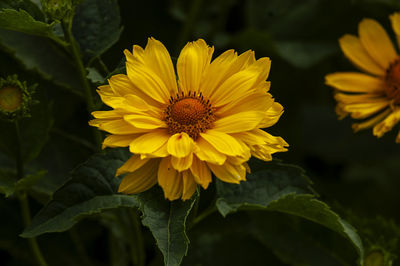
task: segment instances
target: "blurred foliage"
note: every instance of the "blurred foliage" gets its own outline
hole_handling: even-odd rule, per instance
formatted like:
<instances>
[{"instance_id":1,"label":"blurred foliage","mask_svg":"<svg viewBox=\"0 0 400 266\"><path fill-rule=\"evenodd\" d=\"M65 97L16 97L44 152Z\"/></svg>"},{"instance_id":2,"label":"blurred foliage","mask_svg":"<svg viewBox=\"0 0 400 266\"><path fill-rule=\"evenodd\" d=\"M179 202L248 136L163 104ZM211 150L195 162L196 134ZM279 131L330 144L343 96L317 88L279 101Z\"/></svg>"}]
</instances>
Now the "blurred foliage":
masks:
<instances>
[{"instance_id":1,"label":"blurred foliage","mask_svg":"<svg viewBox=\"0 0 400 266\"><path fill-rule=\"evenodd\" d=\"M35 236L49 265L199 265L354 265L360 264L379 266L400 265L400 214L398 210L400 178L399 149L394 142L394 131L377 140L369 131L353 134L349 120L338 121L334 112L333 91L324 85L324 75L331 72L355 70L339 50L338 38L347 33L356 34L358 22L365 17L377 19L392 35L388 15L400 9L400 2L396 0L301 0L196 0L142 1L92 0L72 1L71 12L52 14L43 12L40 0L0 0L0 77L17 74L20 80L37 86L30 117L18 120L19 134L13 122L0 119L0 210L3 218L0 222L0 265L35 265L28 243L23 237ZM275 156L284 161L299 165L306 170L277 161L266 163L251 159L252 172L246 182L236 186L214 181L206 191L200 189L189 202L166 202L159 187L135 196L116 195L119 179L114 178L115 170L130 156L126 150L107 150L100 153L92 129L88 127L87 76L97 109L103 108L94 90L114 73L125 73L123 49L130 49L134 43L143 46L150 35L163 42L175 61L185 42L201 38L216 47L215 55L232 48L240 52L253 49L257 58L267 56L273 61L270 76L272 95L285 107L285 113L270 133L282 136L291 144L289 152ZM29 227L23 223L19 201L26 193L30 199L31 211L34 217ZM80 69L71 44L77 46L84 73ZM75 41L63 36L69 25ZM22 162L23 172L19 170L18 160Z\"/></svg>"}]
</instances>

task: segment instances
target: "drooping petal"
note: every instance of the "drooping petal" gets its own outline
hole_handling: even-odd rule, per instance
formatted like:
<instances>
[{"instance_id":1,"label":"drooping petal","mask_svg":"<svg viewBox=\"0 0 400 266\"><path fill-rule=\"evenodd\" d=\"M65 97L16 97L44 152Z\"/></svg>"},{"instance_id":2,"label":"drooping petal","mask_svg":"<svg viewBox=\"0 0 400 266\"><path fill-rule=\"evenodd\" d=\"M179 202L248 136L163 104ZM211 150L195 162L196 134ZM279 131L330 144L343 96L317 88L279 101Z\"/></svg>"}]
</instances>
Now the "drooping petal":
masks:
<instances>
[{"instance_id":1,"label":"drooping petal","mask_svg":"<svg viewBox=\"0 0 400 266\"><path fill-rule=\"evenodd\" d=\"M225 182L239 184L241 180L242 181L246 181L246 168L242 165L234 165L227 162L223 164L225 165L217 165L209 163L207 163L207 164L216 177Z\"/></svg>"},{"instance_id":2,"label":"drooping petal","mask_svg":"<svg viewBox=\"0 0 400 266\"><path fill-rule=\"evenodd\" d=\"M156 151L164 145L168 140L170 136L168 134L167 130L163 129L156 129L150 132L151 133L144 134L132 141L130 145L130 151L135 154L150 154Z\"/></svg>"},{"instance_id":3,"label":"drooping petal","mask_svg":"<svg viewBox=\"0 0 400 266\"><path fill-rule=\"evenodd\" d=\"M214 164L221 165L224 163L227 157L226 155L220 152L216 149L215 150L214 146L207 142L204 138L200 137L196 140L196 145L197 149L195 149L195 153L196 155L200 160L209 162Z\"/></svg>"},{"instance_id":4,"label":"drooping petal","mask_svg":"<svg viewBox=\"0 0 400 266\"><path fill-rule=\"evenodd\" d=\"M182 200L186 200L190 199L196 190L197 186L197 184L195 181L193 176L190 171L185 171L181 173L182 177L183 185Z\"/></svg>"},{"instance_id":5,"label":"drooping petal","mask_svg":"<svg viewBox=\"0 0 400 266\"><path fill-rule=\"evenodd\" d=\"M391 111L390 109L386 109L386 110L375 116L370 119L367 120L360 123L356 123L352 124L352 129L355 131L353 132L358 132L358 131L373 127L374 126L381 121L387 116L391 113Z\"/></svg>"},{"instance_id":6,"label":"drooping petal","mask_svg":"<svg viewBox=\"0 0 400 266\"><path fill-rule=\"evenodd\" d=\"M229 133L234 133L252 130L257 127L259 123L264 119L265 113L258 111L248 111L246 112L242 112L221 118L214 122L214 129L220 132Z\"/></svg>"},{"instance_id":7,"label":"drooping petal","mask_svg":"<svg viewBox=\"0 0 400 266\"><path fill-rule=\"evenodd\" d=\"M398 108L395 110L384 119L383 121L378 124L374 126L373 130L373 134L379 138L392 129L395 125L399 123L400 119L400 108Z\"/></svg>"},{"instance_id":8,"label":"drooping petal","mask_svg":"<svg viewBox=\"0 0 400 266\"><path fill-rule=\"evenodd\" d=\"M172 201L180 198L182 194L183 190L183 183L182 176L173 168L171 164L170 157L166 157L161 160L158 170L158 181L159 185L163 188L165 198L166 198Z\"/></svg>"},{"instance_id":9,"label":"drooping petal","mask_svg":"<svg viewBox=\"0 0 400 266\"><path fill-rule=\"evenodd\" d=\"M370 19L363 19L359 25L359 32L360 40L363 46L371 57L384 69L388 69L390 64L394 62L397 57L397 54L390 39L388 35L384 29L377 21Z\"/></svg>"},{"instance_id":10,"label":"drooping petal","mask_svg":"<svg viewBox=\"0 0 400 266\"><path fill-rule=\"evenodd\" d=\"M157 182L157 173L159 162L160 160L156 159L152 159L154 160L149 161L141 167L135 171L126 175L123 179L117 191L126 194L133 194L140 193L149 189L154 186Z\"/></svg>"},{"instance_id":11,"label":"drooping petal","mask_svg":"<svg viewBox=\"0 0 400 266\"><path fill-rule=\"evenodd\" d=\"M400 13L397 12L393 14L389 16L389 17L391 21L392 27L396 35L397 42L399 49L400 47Z\"/></svg>"},{"instance_id":12,"label":"drooping petal","mask_svg":"<svg viewBox=\"0 0 400 266\"><path fill-rule=\"evenodd\" d=\"M167 148L169 153L175 157L177 157L182 158L187 156L191 153L193 152L194 144L193 139L187 134L183 132L175 134L169 138Z\"/></svg>"},{"instance_id":13,"label":"drooping petal","mask_svg":"<svg viewBox=\"0 0 400 266\"><path fill-rule=\"evenodd\" d=\"M363 70L374 75L381 76L385 76L385 69L373 60L361 43L357 37L352 35L347 34L339 39L339 43L342 50L345 55L350 61Z\"/></svg>"},{"instance_id":14,"label":"drooping petal","mask_svg":"<svg viewBox=\"0 0 400 266\"><path fill-rule=\"evenodd\" d=\"M264 118L259 125L259 128L266 128L270 127L276 123L282 115L283 113L283 106L277 102L274 102L270 108L269 108L265 114Z\"/></svg>"},{"instance_id":15,"label":"drooping petal","mask_svg":"<svg viewBox=\"0 0 400 266\"><path fill-rule=\"evenodd\" d=\"M206 130L208 131L204 133L200 133L200 136L210 144L217 150L222 153L231 156L243 156L246 152L237 140L231 136L225 133L216 131L217 130Z\"/></svg>"},{"instance_id":16,"label":"drooping petal","mask_svg":"<svg viewBox=\"0 0 400 266\"><path fill-rule=\"evenodd\" d=\"M136 154L134 155L133 155L116 171L116 176L118 176L125 173L132 172L133 172L140 168L150 160L148 158L142 159L141 160L140 155Z\"/></svg>"},{"instance_id":17,"label":"drooping petal","mask_svg":"<svg viewBox=\"0 0 400 266\"><path fill-rule=\"evenodd\" d=\"M212 179L210 170L205 162L204 162L197 158L198 157L194 155L192 164L190 168L196 182L197 183L201 185L204 189L208 189L207 188Z\"/></svg>"},{"instance_id":18,"label":"drooping petal","mask_svg":"<svg viewBox=\"0 0 400 266\"><path fill-rule=\"evenodd\" d=\"M381 110L386 107L390 104L390 100L386 100L384 101L368 103L345 104L341 104L341 109L346 112L351 113L351 117L357 119L361 119L366 118Z\"/></svg>"},{"instance_id":19,"label":"drooping petal","mask_svg":"<svg viewBox=\"0 0 400 266\"><path fill-rule=\"evenodd\" d=\"M377 94L353 94L339 93L335 93L334 98L339 102L345 104L364 103L368 103L385 101L387 97Z\"/></svg>"},{"instance_id":20,"label":"drooping petal","mask_svg":"<svg viewBox=\"0 0 400 266\"><path fill-rule=\"evenodd\" d=\"M190 153L188 156L184 157L179 157L171 156L171 163L174 168L180 172L184 171L190 168L192 164L193 158L193 153Z\"/></svg>"},{"instance_id":21,"label":"drooping petal","mask_svg":"<svg viewBox=\"0 0 400 266\"><path fill-rule=\"evenodd\" d=\"M329 74L325 76L325 83L330 86L342 91L349 92L355 92L376 93L383 92L385 84L383 79L375 77L365 74L354 72L339 72L335 73Z\"/></svg>"},{"instance_id":22,"label":"drooping petal","mask_svg":"<svg viewBox=\"0 0 400 266\"><path fill-rule=\"evenodd\" d=\"M144 60L148 67L152 69L155 74L164 82L171 96L178 92L177 87L176 77L174 69L171 58L169 53L163 44L159 41L153 38L149 38L146 47L144 51Z\"/></svg>"},{"instance_id":23,"label":"drooping petal","mask_svg":"<svg viewBox=\"0 0 400 266\"><path fill-rule=\"evenodd\" d=\"M213 47L209 47L204 40L200 39L194 42L189 42L182 50L178 58L177 65L177 70L179 81L180 88L183 92L187 93L190 91L198 91L201 83L204 72L207 68L209 66L214 49Z\"/></svg>"}]
</instances>

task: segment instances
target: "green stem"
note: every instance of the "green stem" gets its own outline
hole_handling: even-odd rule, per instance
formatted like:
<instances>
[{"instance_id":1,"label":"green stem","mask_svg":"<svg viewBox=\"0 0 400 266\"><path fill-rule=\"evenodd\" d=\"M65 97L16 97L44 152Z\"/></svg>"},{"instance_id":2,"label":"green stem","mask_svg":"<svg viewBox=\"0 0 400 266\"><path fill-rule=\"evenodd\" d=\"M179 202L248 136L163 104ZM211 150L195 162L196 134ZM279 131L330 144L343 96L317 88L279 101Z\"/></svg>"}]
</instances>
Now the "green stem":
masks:
<instances>
[{"instance_id":1,"label":"green stem","mask_svg":"<svg viewBox=\"0 0 400 266\"><path fill-rule=\"evenodd\" d=\"M17 141L17 155L16 159L17 171L17 175L18 179L22 179L24 176L24 170L22 157L21 136L19 124L18 120L15 120L15 126ZM25 226L26 227L30 226L31 221L31 217L28 199L26 193L21 191L17 193L20 202L21 208L21 212ZM32 251L36 260L38 265L43 266L48 266L42 254L38 244L36 238L29 238L28 240Z\"/></svg>"},{"instance_id":2,"label":"green stem","mask_svg":"<svg viewBox=\"0 0 400 266\"><path fill-rule=\"evenodd\" d=\"M64 20L63 19L62 25L65 37L67 41L70 45L70 52L75 62L79 75L82 84L84 89L85 98L86 98L87 109L89 113L93 112L96 108L95 109L94 99L89 81L88 82L86 70L82 60L78 45L73 35L72 30L72 15ZM102 140L101 134L97 129L93 129L93 133L95 142L97 147L100 147Z\"/></svg>"},{"instance_id":3,"label":"green stem","mask_svg":"<svg viewBox=\"0 0 400 266\"><path fill-rule=\"evenodd\" d=\"M217 209L215 205L213 205L204 211L199 215L195 218L194 218L188 227L188 230L192 229L194 227L199 223L210 215L217 211Z\"/></svg>"},{"instance_id":4,"label":"green stem","mask_svg":"<svg viewBox=\"0 0 400 266\"><path fill-rule=\"evenodd\" d=\"M193 0L192 3L191 8L188 15L187 16L185 23L182 29L178 38L177 49L176 53L174 54L178 54L178 52L182 47L188 40L192 31L198 15L201 9L202 4L203 0Z\"/></svg>"},{"instance_id":5,"label":"green stem","mask_svg":"<svg viewBox=\"0 0 400 266\"><path fill-rule=\"evenodd\" d=\"M140 218L138 212L138 210L135 211L134 209L129 209L129 213L131 220L133 228L133 234L132 241L130 246L131 250L132 261L134 265L140 266L144 266L145 264L145 252L143 243L143 239L141 227Z\"/></svg>"},{"instance_id":6,"label":"green stem","mask_svg":"<svg viewBox=\"0 0 400 266\"><path fill-rule=\"evenodd\" d=\"M26 193L23 192L21 193L22 192L18 193L18 198L20 202L21 207L21 211L25 226L26 227L30 226L31 221L31 217L28 199ZM37 242L36 238L29 238L28 240L32 251L36 260L38 265L43 266L47 266L47 264Z\"/></svg>"}]
</instances>

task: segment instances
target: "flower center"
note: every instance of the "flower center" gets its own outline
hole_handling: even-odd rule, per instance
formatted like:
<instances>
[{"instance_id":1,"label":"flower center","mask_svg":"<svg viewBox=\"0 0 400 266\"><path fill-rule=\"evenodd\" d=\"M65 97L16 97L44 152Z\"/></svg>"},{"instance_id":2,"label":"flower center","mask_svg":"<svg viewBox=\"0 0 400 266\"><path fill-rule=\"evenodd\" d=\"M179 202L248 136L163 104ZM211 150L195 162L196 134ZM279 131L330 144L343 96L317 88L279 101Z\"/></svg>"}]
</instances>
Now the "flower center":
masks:
<instances>
[{"instance_id":1,"label":"flower center","mask_svg":"<svg viewBox=\"0 0 400 266\"><path fill-rule=\"evenodd\" d=\"M387 70L385 79L386 83L385 90L387 97L393 99L395 104L399 104L400 102L400 58L393 62Z\"/></svg>"},{"instance_id":2,"label":"flower center","mask_svg":"<svg viewBox=\"0 0 400 266\"><path fill-rule=\"evenodd\" d=\"M0 89L0 108L4 110L9 112L13 112L20 108L22 101L22 94L20 89L16 87L12 86L7 86Z\"/></svg>"},{"instance_id":3,"label":"flower center","mask_svg":"<svg viewBox=\"0 0 400 266\"><path fill-rule=\"evenodd\" d=\"M201 93L194 93L190 92L186 95L182 93L170 98L168 107L165 110L165 120L168 126L168 130L171 135L183 132L187 133L192 138L196 140L200 133L205 132L212 124L215 120L214 112L209 100L205 100Z\"/></svg>"}]
</instances>

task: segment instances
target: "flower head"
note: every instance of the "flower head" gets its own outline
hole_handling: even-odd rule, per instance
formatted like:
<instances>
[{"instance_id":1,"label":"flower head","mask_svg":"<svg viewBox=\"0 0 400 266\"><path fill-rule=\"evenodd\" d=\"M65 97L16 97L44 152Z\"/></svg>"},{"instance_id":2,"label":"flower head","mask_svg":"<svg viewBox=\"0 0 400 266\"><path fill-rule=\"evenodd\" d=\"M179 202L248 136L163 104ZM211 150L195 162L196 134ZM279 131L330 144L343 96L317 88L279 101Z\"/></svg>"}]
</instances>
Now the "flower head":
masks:
<instances>
[{"instance_id":1,"label":"flower head","mask_svg":"<svg viewBox=\"0 0 400 266\"><path fill-rule=\"evenodd\" d=\"M17 75L13 75L6 78L7 79L0 78L0 113L4 118L8 119L12 119L30 116L29 112L29 108L31 104L36 103L32 98L36 84L29 87L27 86L26 82L19 81Z\"/></svg>"},{"instance_id":2,"label":"flower head","mask_svg":"<svg viewBox=\"0 0 400 266\"><path fill-rule=\"evenodd\" d=\"M326 84L336 88L335 97L338 103L336 109L339 118L343 118L349 114L353 119L362 119L361 122L353 124L353 130L357 131L373 127L373 134L379 138L392 129L400 120L400 58L395 49L388 35L382 26L374 20L370 19L363 19L359 24L358 31L359 37L347 34L339 39L340 46L344 54L351 62L365 73L353 72L342 72L330 74L325 77ZM400 13L394 13L390 18L394 32L397 38L397 42L400 48ZM400 131L396 139L396 143L400 143Z\"/></svg>"},{"instance_id":3,"label":"flower head","mask_svg":"<svg viewBox=\"0 0 400 266\"><path fill-rule=\"evenodd\" d=\"M187 44L181 52L177 61L177 79L169 53L160 41L150 38L144 49L134 44L132 52L125 50L127 75L115 75L109 79L109 85L99 87L98 92L103 102L114 109L107 111L97 111L92 113L95 118L89 124L110 133L103 142L103 147L128 147L133 155L128 161L117 170L117 175L125 174L118 192L129 194L143 192L158 183L163 188L166 199L173 200L181 198L185 200L191 197L199 183L205 190L211 181L211 172L224 182L237 183L246 179L247 162L252 155L263 160L270 161L272 153L286 151L287 144L282 138L273 136L260 129L271 126L277 122L283 111L283 107L273 99L268 92L270 85L266 80L269 74L270 62L269 58L255 59L254 52L248 51L239 55L231 49L211 61L214 48L210 47L201 39Z\"/></svg>"}]
</instances>

